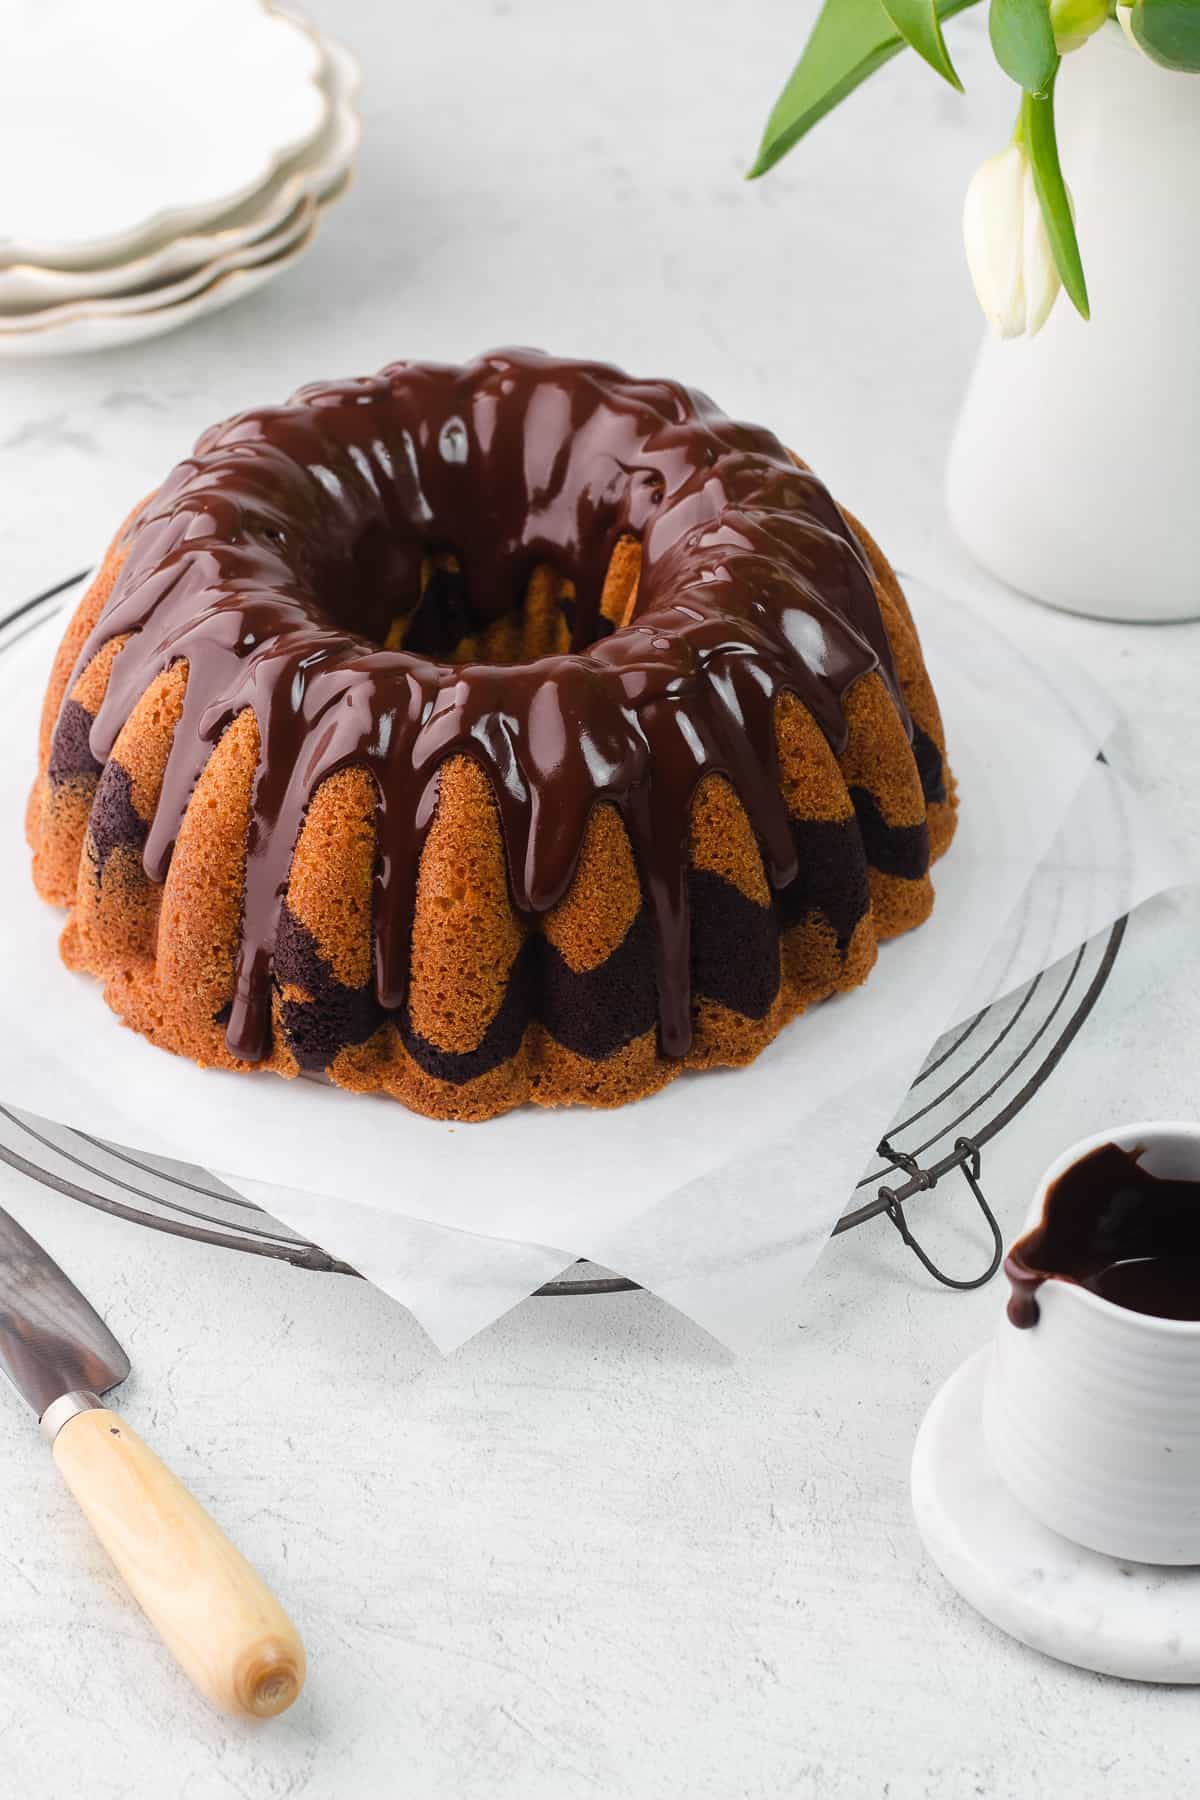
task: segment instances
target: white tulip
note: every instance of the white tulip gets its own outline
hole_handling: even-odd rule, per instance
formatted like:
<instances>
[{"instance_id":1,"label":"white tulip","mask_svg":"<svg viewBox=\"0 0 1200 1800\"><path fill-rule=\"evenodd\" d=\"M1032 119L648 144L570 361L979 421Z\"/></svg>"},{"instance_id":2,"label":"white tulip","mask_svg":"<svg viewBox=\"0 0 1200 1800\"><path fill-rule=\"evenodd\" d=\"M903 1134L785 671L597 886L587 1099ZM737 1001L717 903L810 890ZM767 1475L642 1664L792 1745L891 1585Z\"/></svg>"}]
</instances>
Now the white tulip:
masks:
<instances>
[{"instance_id":1,"label":"white tulip","mask_svg":"<svg viewBox=\"0 0 1200 1800\"><path fill-rule=\"evenodd\" d=\"M1118 4L1117 9L1117 18L1129 44L1140 54L1144 54L1142 48L1133 32L1132 25L1132 5Z\"/></svg>"},{"instance_id":2,"label":"white tulip","mask_svg":"<svg viewBox=\"0 0 1200 1800\"><path fill-rule=\"evenodd\" d=\"M1036 191L1031 164L1026 157L1023 187L1023 279L1025 302L1025 334L1031 338L1040 331L1055 303L1061 283Z\"/></svg>"},{"instance_id":3,"label":"white tulip","mask_svg":"<svg viewBox=\"0 0 1200 1800\"><path fill-rule=\"evenodd\" d=\"M1080 47L1109 17L1109 0L1051 0L1050 17L1059 54L1066 54Z\"/></svg>"},{"instance_id":4,"label":"white tulip","mask_svg":"<svg viewBox=\"0 0 1200 1800\"><path fill-rule=\"evenodd\" d=\"M1035 190L1029 159L1023 145L1017 142L982 164L971 180L964 203L963 232L968 265L979 302L988 320L1003 338L1036 333L1045 322L1061 285Z\"/></svg>"}]
</instances>

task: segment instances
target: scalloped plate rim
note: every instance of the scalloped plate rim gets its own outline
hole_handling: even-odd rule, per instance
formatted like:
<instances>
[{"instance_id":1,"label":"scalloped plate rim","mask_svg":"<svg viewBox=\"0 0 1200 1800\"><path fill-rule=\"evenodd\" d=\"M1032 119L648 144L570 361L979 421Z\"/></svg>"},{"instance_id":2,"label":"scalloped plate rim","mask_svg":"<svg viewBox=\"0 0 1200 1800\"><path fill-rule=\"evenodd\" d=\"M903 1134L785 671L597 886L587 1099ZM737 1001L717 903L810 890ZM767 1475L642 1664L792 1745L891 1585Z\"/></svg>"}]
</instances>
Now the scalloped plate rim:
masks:
<instances>
[{"instance_id":1,"label":"scalloped plate rim","mask_svg":"<svg viewBox=\"0 0 1200 1800\"><path fill-rule=\"evenodd\" d=\"M267 154L249 178L221 195L183 207L156 208L131 225L99 238L67 238L38 242L16 238L0 238L0 266L52 263L56 255L78 259L87 256L110 261L122 260L140 244L202 230L205 222L250 201L256 192L268 184L286 162L301 155L323 132L336 105L328 95L322 95L324 102L315 125ZM270 17L308 39L316 54L316 60L305 81L321 94L320 79L329 61L325 41L313 25L283 8L267 8Z\"/></svg>"}]
</instances>

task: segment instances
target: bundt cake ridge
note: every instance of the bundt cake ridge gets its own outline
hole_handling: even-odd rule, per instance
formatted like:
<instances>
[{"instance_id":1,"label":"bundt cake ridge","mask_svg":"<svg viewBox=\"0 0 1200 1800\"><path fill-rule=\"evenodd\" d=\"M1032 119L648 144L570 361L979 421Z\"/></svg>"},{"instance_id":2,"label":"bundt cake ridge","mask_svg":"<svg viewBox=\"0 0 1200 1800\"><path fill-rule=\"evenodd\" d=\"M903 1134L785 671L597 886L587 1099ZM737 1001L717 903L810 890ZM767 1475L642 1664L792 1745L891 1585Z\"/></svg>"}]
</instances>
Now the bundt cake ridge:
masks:
<instances>
[{"instance_id":1,"label":"bundt cake ridge","mask_svg":"<svg viewBox=\"0 0 1200 1800\"><path fill-rule=\"evenodd\" d=\"M289 405L246 413L211 431L126 524L65 638L50 691L30 832L40 890L73 909L63 954L100 977L123 1018L170 1048L227 1067L322 1070L345 1087L385 1090L436 1116L484 1117L527 1099L613 1104L659 1086L681 1067L750 1060L798 1009L865 976L877 941L919 922L933 902L927 867L950 839L955 802L937 710L906 601L880 550L768 432L729 421L701 395L597 365L501 351L462 368L396 363L372 379L304 388Z\"/></svg>"}]
</instances>

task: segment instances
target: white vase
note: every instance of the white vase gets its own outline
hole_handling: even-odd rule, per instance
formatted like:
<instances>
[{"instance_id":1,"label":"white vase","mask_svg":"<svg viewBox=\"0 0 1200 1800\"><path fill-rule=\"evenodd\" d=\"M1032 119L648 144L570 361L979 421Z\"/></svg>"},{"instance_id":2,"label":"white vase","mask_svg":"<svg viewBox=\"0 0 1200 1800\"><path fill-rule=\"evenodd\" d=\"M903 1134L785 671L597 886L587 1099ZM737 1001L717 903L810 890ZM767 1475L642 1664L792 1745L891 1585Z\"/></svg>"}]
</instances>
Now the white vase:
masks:
<instances>
[{"instance_id":1,"label":"white vase","mask_svg":"<svg viewBox=\"0 0 1200 1800\"><path fill-rule=\"evenodd\" d=\"M975 368L950 450L946 497L953 526L972 555L993 574L1039 600L1071 611L1114 619L1162 622L1200 616L1200 78L1166 71L1136 51L1112 22L1078 51L1064 58L1056 93L1060 159L1076 205L1077 226L1092 306L1092 322L1081 321L1064 294L1038 337L1004 342L989 334Z\"/></svg>"}]
</instances>

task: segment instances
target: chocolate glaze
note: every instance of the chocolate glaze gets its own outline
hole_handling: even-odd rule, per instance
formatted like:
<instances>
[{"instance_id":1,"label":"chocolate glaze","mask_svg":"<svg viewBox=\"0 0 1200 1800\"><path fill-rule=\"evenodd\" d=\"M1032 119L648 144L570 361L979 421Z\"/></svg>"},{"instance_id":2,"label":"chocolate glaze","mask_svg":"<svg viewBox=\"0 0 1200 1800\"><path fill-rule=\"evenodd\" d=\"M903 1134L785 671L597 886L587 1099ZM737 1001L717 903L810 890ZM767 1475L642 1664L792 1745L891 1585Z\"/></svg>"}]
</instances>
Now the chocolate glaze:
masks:
<instances>
[{"instance_id":1,"label":"chocolate glaze","mask_svg":"<svg viewBox=\"0 0 1200 1800\"><path fill-rule=\"evenodd\" d=\"M687 841L691 796L705 773L720 770L734 786L758 836L770 885L782 894L805 878L775 769L774 704L785 690L800 697L837 753L846 745L842 700L853 682L879 668L908 724L866 561L828 492L765 430L729 421L703 396L670 382L635 381L610 367L505 350L461 368L397 363L375 377L302 389L288 406L247 412L206 433L134 520L114 591L78 662L81 669L109 638L128 632L84 750L102 764L147 684L180 658L190 665L185 701L143 853L148 878L161 884L194 786L220 734L246 706L256 715L261 746L247 837L243 930L226 1038L234 1056L259 1061L269 1048L271 983L291 856L311 796L328 774L351 763L368 767L379 791L374 922L377 1006L392 1012L404 1001L417 864L436 803L438 767L456 752L474 756L490 778L504 832L513 904L526 918L547 912L567 892L593 804L607 797L622 811L643 880L653 929L661 1047L672 1058L686 1053L691 1035ZM548 562L574 583L572 652L516 666L439 663L438 603L481 625L518 607L533 569ZM609 635L599 607L612 549L626 533L642 540L643 562L634 619ZM431 582L401 653L379 647L392 619L417 607L423 557L452 550L462 582ZM901 872L923 873L924 838L904 846ZM926 788L941 779L925 757ZM875 822L859 797L863 829Z\"/></svg>"},{"instance_id":2,"label":"chocolate glaze","mask_svg":"<svg viewBox=\"0 0 1200 1800\"><path fill-rule=\"evenodd\" d=\"M1055 1181L1046 1196L1041 1222L1012 1248L1004 1266L1012 1288L1007 1315L1018 1328L1034 1327L1039 1317L1038 1290L1048 1278L1080 1285L1126 1309L1166 1318L1200 1320L1200 1181L1157 1178L1141 1167L1142 1148L1129 1151L1109 1143L1076 1162Z\"/></svg>"}]
</instances>

